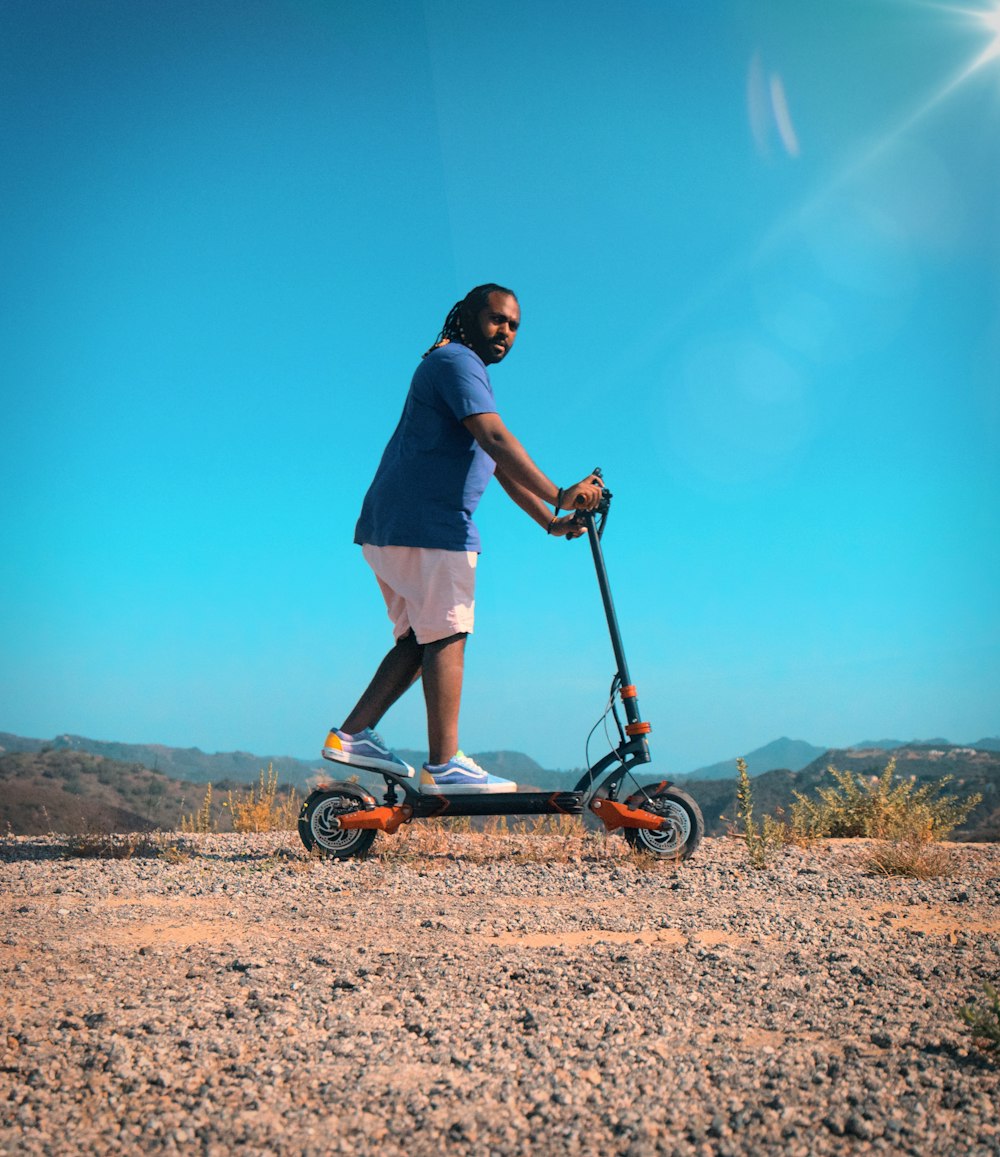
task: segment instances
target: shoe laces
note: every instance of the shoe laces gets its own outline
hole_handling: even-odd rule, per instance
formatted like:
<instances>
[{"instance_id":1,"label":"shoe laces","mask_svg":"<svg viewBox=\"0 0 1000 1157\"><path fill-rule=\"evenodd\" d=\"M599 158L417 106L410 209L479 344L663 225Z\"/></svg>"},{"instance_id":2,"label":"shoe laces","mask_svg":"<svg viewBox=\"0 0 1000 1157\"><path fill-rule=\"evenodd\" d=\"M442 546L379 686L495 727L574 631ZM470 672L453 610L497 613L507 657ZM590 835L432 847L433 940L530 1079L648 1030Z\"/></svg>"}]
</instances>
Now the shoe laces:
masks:
<instances>
[{"instance_id":1,"label":"shoe laces","mask_svg":"<svg viewBox=\"0 0 1000 1157\"><path fill-rule=\"evenodd\" d=\"M485 775L488 773L470 757L459 750L453 758L453 762L457 763L466 769L472 771Z\"/></svg>"}]
</instances>

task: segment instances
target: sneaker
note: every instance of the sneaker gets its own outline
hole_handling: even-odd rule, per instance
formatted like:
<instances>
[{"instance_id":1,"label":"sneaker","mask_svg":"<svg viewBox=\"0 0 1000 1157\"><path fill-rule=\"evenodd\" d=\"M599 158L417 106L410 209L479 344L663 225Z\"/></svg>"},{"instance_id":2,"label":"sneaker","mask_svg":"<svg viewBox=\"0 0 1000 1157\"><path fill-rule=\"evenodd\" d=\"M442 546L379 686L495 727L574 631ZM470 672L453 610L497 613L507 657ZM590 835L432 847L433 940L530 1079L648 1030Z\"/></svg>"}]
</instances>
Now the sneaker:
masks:
<instances>
[{"instance_id":1,"label":"sneaker","mask_svg":"<svg viewBox=\"0 0 1000 1157\"><path fill-rule=\"evenodd\" d=\"M516 782L490 775L470 758L460 751L444 765L423 764L420 789L424 794L478 794L516 792L517 786Z\"/></svg>"},{"instance_id":2,"label":"sneaker","mask_svg":"<svg viewBox=\"0 0 1000 1157\"><path fill-rule=\"evenodd\" d=\"M329 760L344 763L408 778L414 776L414 768L395 755L376 732L369 728L352 735L334 728L328 734L322 752L323 757Z\"/></svg>"}]
</instances>

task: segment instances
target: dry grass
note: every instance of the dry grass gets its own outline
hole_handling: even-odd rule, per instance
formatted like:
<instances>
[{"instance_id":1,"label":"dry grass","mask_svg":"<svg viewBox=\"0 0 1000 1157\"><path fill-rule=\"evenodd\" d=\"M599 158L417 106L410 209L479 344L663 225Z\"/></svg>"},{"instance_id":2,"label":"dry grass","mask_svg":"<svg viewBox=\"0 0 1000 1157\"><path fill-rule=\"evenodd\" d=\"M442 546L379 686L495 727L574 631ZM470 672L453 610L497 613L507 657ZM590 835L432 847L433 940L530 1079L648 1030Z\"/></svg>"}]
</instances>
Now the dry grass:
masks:
<instances>
[{"instance_id":1,"label":"dry grass","mask_svg":"<svg viewBox=\"0 0 1000 1157\"><path fill-rule=\"evenodd\" d=\"M380 838L373 848L370 856L387 865L402 865L428 870L443 870L450 862L485 863L540 863L551 864L629 859L633 854L623 839L597 831L588 831L580 816L544 815L535 817L491 817L481 829L474 829L468 818L419 820L403 826L393 836Z\"/></svg>"},{"instance_id":2,"label":"dry grass","mask_svg":"<svg viewBox=\"0 0 1000 1157\"><path fill-rule=\"evenodd\" d=\"M89 832L68 837L66 847L67 855L80 858L121 859L159 857L173 863L182 861L190 856L190 848L185 842L155 834L141 833L99 833Z\"/></svg>"},{"instance_id":3,"label":"dry grass","mask_svg":"<svg viewBox=\"0 0 1000 1157\"><path fill-rule=\"evenodd\" d=\"M248 792L228 793L227 800L221 805L229 811L234 831L241 833L253 833L295 830L301 805L299 794L293 787L282 799L277 796L278 775L270 764L266 772L261 769L258 786L250 788Z\"/></svg>"},{"instance_id":4,"label":"dry grass","mask_svg":"<svg viewBox=\"0 0 1000 1157\"><path fill-rule=\"evenodd\" d=\"M861 863L866 870L889 877L900 877L926 880L950 875L954 867L954 856L952 852L927 833L915 832L896 839L878 841L862 855Z\"/></svg>"}]
</instances>

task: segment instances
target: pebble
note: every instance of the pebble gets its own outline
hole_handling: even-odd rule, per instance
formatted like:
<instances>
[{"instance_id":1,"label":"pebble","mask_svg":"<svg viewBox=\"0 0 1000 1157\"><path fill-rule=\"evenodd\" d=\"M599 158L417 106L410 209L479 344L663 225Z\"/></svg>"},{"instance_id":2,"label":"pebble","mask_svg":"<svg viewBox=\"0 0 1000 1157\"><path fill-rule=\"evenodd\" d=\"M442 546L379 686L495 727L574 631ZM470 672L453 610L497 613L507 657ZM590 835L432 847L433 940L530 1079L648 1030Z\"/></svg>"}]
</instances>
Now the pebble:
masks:
<instances>
[{"instance_id":1,"label":"pebble","mask_svg":"<svg viewBox=\"0 0 1000 1157\"><path fill-rule=\"evenodd\" d=\"M588 836L568 855L557 838L441 832L420 851L380 838L369 861L309 859L293 834L185 836L183 857L68 861L58 837L0 837L0 924L15 931L0 950L5 1023L0 1038L0 1154L19 1154L230 1152L375 1155L498 1154L663 1155L903 1153L1000 1155L998 1065L974 1045L957 1009L982 998L983 981L1000 982L1000 846L955 846L956 871L940 881L891 880L866 874L852 842L789 849L763 872L753 871L738 840L706 839L693 860L677 866L635 859L620 840Z\"/></svg>"}]
</instances>

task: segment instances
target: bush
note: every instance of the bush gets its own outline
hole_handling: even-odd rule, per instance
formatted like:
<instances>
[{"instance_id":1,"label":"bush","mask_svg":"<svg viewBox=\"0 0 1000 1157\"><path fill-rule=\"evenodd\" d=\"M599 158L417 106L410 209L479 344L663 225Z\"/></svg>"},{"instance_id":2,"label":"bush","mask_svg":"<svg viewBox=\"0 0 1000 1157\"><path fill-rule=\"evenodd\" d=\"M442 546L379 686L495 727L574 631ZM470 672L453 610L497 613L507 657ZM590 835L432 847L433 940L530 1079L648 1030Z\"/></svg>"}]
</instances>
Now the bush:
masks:
<instances>
[{"instance_id":1,"label":"bush","mask_svg":"<svg viewBox=\"0 0 1000 1157\"><path fill-rule=\"evenodd\" d=\"M251 787L248 794L240 792L236 795L231 791L223 805L231 814L234 830L238 832L265 832L279 830L294 830L297 826L298 816L301 804L298 792L293 787L281 801L277 799L278 775L270 764L266 774L262 768L257 788Z\"/></svg>"},{"instance_id":2,"label":"bush","mask_svg":"<svg viewBox=\"0 0 1000 1157\"><path fill-rule=\"evenodd\" d=\"M896 778L896 762L893 757L879 776L868 777L828 767L836 785L817 788L818 799L807 799L797 792L791 810L793 832L798 836L845 838L859 837L893 841L919 839L925 842L944 839L982 801L980 795L960 799L955 796L942 794L951 777L917 786L915 780Z\"/></svg>"}]
</instances>

